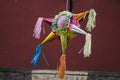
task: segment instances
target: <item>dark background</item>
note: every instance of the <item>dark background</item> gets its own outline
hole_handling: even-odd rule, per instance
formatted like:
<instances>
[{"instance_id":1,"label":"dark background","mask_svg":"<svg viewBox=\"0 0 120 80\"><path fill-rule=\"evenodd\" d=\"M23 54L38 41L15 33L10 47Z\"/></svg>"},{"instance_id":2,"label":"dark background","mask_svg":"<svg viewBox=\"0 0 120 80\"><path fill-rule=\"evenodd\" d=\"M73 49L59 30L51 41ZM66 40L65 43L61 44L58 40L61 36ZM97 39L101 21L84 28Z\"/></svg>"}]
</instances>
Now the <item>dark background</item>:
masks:
<instances>
[{"instance_id":1,"label":"dark background","mask_svg":"<svg viewBox=\"0 0 120 80\"><path fill-rule=\"evenodd\" d=\"M46 34L42 34L41 40L37 40L32 37L34 27L39 16L40 17L49 17L49 18L53 17L61 11L65 10L66 4L66 0L0 0L0 66L4 66L22 68L44 69L56 69L57 64L59 60L59 58L62 52L61 51L61 47L60 42L59 40L55 40L45 45L43 49L43 52L46 56L49 62L50 66L47 66L43 60L42 56L39 63L38 67L33 67L30 62L32 58L35 51L36 46L49 34L50 30L50 28L48 24L44 24L45 26ZM94 1L88 0L74 0L74 13L77 13L85 11L90 9L93 8L95 9L97 13L97 17L96 28L93 30L92 35L92 55L88 58L84 58L82 53L78 54L79 50L81 49L84 44L84 37L82 36L78 36L71 40L68 45L67 52L67 70L71 70L90 71L101 71L116 72L120 72L120 18L120 0L92 0ZM86 21L84 21L80 23L82 27L84 30Z\"/></svg>"}]
</instances>

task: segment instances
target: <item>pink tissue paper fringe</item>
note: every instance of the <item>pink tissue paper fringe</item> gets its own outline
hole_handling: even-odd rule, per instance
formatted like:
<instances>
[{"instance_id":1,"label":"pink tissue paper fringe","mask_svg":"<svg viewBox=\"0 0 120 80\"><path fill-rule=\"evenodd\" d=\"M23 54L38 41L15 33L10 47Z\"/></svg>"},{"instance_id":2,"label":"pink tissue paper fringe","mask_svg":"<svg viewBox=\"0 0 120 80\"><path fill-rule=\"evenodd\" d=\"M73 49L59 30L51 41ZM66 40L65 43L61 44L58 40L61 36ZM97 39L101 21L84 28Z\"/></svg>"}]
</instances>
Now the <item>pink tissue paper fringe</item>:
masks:
<instances>
[{"instance_id":1,"label":"pink tissue paper fringe","mask_svg":"<svg viewBox=\"0 0 120 80\"><path fill-rule=\"evenodd\" d=\"M40 39L40 35L42 30L42 23L44 18L40 18L42 17L38 18L38 19L33 32L34 32L33 35L36 39Z\"/></svg>"}]
</instances>

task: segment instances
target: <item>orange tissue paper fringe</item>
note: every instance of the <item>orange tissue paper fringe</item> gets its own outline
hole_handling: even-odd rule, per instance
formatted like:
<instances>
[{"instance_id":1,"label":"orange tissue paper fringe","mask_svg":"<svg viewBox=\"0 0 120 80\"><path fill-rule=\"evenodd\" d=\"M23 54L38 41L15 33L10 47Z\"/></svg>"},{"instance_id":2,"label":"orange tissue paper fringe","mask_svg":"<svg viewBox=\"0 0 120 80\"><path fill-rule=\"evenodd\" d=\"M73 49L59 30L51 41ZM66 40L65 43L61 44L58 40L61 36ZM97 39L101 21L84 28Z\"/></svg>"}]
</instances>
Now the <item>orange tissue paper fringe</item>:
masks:
<instances>
[{"instance_id":1,"label":"orange tissue paper fringe","mask_svg":"<svg viewBox=\"0 0 120 80\"><path fill-rule=\"evenodd\" d=\"M60 63L57 75L57 77L62 78L64 78L65 73L66 69L66 54L62 54L60 58Z\"/></svg>"}]
</instances>

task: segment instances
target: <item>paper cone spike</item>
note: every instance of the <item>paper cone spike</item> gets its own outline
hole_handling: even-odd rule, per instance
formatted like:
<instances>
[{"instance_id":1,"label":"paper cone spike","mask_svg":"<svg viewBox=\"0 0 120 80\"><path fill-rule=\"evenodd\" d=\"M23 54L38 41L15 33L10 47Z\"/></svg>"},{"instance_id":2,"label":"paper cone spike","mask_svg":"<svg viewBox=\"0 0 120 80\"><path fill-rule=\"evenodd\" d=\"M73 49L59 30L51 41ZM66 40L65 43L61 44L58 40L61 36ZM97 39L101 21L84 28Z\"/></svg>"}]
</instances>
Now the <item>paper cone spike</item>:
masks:
<instances>
[{"instance_id":1,"label":"paper cone spike","mask_svg":"<svg viewBox=\"0 0 120 80\"><path fill-rule=\"evenodd\" d=\"M61 44L62 48L62 52L65 53L67 45L67 33L61 33L60 36Z\"/></svg>"},{"instance_id":2,"label":"paper cone spike","mask_svg":"<svg viewBox=\"0 0 120 80\"><path fill-rule=\"evenodd\" d=\"M53 32L49 32L51 33L42 41L41 45L42 45L54 39L55 37L54 33Z\"/></svg>"},{"instance_id":3,"label":"paper cone spike","mask_svg":"<svg viewBox=\"0 0 120 80\"><path fill-rule=\"evenodd\" d=\"M72 31L76 34L83 34L83 35L87 34L85 31L80 28L79 29L76 25L72 25L70 29Z\"/></svg>"},{"instance_id":4,"label":"paper cone spike","mask_svg":"<svg viewBox=\"0 0 120 80\"><path fill-rule=\"evenodd\" d=\"M49 24L51 25L53 20L53 18L44 18L44 21Z\"/></svg>"},{"instance_id":5,"label":"paper cone spike","mask_svg":"<svg viewBox=\"0 0 120 80\"><path fill-rule=\"evenodd\" d=\"M74 13L74 18L79 21L80 20L83 18L85 18L85 17L89 12L90 11L86 11L81 13L75 14Z\"/></svg>"}]
</instances>

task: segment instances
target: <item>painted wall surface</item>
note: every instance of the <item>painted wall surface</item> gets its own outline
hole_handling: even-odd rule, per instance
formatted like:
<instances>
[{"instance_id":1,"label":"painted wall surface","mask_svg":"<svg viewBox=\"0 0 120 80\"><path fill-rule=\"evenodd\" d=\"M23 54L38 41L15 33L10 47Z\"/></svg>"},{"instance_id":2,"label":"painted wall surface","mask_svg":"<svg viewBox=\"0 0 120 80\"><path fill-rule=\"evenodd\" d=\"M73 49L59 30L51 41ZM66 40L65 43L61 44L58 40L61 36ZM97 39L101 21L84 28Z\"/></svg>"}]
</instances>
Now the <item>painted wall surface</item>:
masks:
<instances>
[{"instance_id":1,"label":"painted wall surface","mask_svg":"<svg viewBox=\"0 0 120 80\"><path fill-rule=\"evenodd\" d=\"M41 40L37 40L32 37L34 27L38 18L39 17L43 16L44 17L53 17L61 11L65 10L66 4L66 0L0 0L0 66L16 67L21 68L45 69L56 69L57 64L61 55L61 47L60 42L59 40L55 40L45 45L43 51L47 58L49 62L50 66L47 66L43 60L43 58L41 58L38 66L37 67L33 67L30 62L34 53L36 47L47 35L50 32L50 28L48 24L44 24L46 32L46 34L42 34ZM119 48L120 42L120 0L74 0L74 13L77 13L85 11L90 9L93 8L96 10L97 14L97 21L95 31L94 29L92 33L93 35L92 41L93 39L92 46L92 55L88 58L84 58L82 53L78 54L79 50L81 49L84 44L84 36L78 36L70 41L67 50L67 69L70 70L91 71L103 71L116 72L120 72L120 46ZM85 25L86 21L82 21L81 24L82 28L85 28Z\"/></svg>"}]
</instances>

